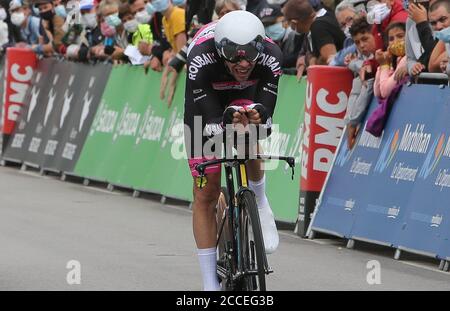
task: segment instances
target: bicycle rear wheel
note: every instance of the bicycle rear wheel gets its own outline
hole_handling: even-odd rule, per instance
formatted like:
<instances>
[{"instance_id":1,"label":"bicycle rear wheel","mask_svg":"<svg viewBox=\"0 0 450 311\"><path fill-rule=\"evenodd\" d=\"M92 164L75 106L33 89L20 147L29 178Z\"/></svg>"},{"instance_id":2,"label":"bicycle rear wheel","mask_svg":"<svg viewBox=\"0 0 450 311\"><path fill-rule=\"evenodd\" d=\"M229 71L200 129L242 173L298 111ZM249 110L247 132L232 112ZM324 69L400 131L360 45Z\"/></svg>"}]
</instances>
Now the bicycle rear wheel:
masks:
<instances>
[{"instance_id":1,"label":"bicycle rear wheel","mask_svg":"<svg viewBox=\"0 0 450 311\"><path fill-rule=\"evenodd\" d=\"M242 284L242 290L253 290L266 291L266 259L265 250L259 215L254 193L248 190L241 193L240 202L239 201L241 212L241 232L242 258L244 270L244 276Z\"/></svg>"}]
</instances>

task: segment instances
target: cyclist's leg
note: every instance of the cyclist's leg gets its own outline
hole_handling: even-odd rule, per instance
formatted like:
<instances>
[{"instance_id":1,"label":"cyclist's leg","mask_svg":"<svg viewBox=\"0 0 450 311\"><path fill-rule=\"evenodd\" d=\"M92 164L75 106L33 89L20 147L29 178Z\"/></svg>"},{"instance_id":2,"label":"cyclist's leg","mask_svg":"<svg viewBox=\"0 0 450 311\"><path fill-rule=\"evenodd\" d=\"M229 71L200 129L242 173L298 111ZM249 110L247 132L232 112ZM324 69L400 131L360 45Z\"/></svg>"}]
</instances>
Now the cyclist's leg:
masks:
<instances>
[{"instance_id":1,"label":"cyclist's leg","mask_svg":"<svg viewBox=\"0 0 450 311\"><path fill-rule=\"evenodd\" d=\"M216 274L217 264L216 241L217 237L216 212L215 208L220 194L220 165L219 169L211 170L207 169L206 184L201 190L197 184L197 176L193 170L194 183L193 190L194 199L193 206L193 231L198 250L198 254L202 276L204 286L204 290L219 290L220 288Z\"/></svg>"},{"instance_id":2,"label":"cyclist's leg","mask_svg":"<svg viewBox=\"0 0 450 311\"><path fill-rule=\"evenodd\" d=\"M247 164L248 180L249 188L255 193L263 235L266 252L269 254L275 252L279 243L279 237L275 222L274 216L265 192L265 175L262 166L262 160L250 160ZM258 149L260 152L261 148L258 144Z\"/></svg>"}]
</instances>

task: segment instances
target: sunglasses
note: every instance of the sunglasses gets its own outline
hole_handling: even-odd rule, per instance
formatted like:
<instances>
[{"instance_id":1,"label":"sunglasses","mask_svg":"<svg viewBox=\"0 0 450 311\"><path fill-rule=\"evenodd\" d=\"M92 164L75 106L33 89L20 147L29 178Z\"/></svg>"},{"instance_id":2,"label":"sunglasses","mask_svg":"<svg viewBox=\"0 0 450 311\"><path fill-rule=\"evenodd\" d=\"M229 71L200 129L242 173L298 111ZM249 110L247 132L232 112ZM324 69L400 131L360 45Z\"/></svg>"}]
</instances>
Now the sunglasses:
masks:
<instances>
[{"instance_id":1,"label":"sunglasses","mask_svg":"<svg viewBox=\"0 0 450 311\"><path fill-rule=\"evenodd\" d=\"M218 45L218 49L226 60L232 63L237 63L244 59L250 62L255 62L259 58L262 53L264 49L263 44L263 38L259 36L256 39L249 43L244 45L239 45L224 38Z\"/></svg>"}]
</instances>

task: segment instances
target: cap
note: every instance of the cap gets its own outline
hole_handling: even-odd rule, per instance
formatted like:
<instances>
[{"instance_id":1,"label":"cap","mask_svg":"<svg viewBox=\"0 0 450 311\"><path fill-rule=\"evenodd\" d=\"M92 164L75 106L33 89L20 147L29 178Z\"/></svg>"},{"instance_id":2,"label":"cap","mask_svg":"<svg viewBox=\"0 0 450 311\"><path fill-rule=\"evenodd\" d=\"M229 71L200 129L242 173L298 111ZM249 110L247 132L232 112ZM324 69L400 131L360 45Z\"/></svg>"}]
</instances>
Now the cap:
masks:
<instances>
[{"instance_id":1,"label":"cap","mask_svg":"<svg viewBox=\"0 0 450 311\"><path fill-rule=\"evenodd\" d=\"M9 11L11 12L18 8L22 7L23 5L21 0L12 0L9 4Z\"/></svg>"},{"instance_id":2,"label":"cap","mask_svg":"<svg viewBox=\"0 0 450 311\"><path fill-rule=\"evenodd\" d=\"M93 8L94 6L94 0L81 0L80 3L80 10L89 10Z\"/></svg>"},{"instance_id":3,"label":"cap","mask_svg":"<svg viewBox=\"0 0 450 311\"><path fill-rule=\"evenodd\" d=\"M258 14L258 16L264 25L271 24L273 24L276 20L278 18L282 16L283 16L283 14L281 10L281 6L277 5L268 5L270 6L263 7Z\"/></svg>"}]
</instances>

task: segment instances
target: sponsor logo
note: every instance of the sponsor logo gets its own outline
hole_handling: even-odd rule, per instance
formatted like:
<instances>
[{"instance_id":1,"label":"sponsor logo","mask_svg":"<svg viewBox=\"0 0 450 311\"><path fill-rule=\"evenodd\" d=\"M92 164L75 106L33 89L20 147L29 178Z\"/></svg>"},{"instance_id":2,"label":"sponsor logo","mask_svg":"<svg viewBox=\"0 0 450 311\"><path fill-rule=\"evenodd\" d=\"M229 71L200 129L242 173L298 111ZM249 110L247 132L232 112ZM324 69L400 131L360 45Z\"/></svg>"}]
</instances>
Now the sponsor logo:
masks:
<instances>
[{"instance_id":1,"label":"sponsor logo","mask_svg":"<svg viewBox=\"0 0 450 311\"><path fill-rule=\"evenodd\" d=\"M44 153L46 155L54 156L56 149L58 145L58 141L53 140L49 140L45 148Z\"/></svg>"},{"instance_id":2,"label":"sponsor logo","mask_svg":"<svg viewBox=\"0 0 450 311\"><path fill-rule=\"evenodd\" d=\"M282 73L280 62L278 61L276 57L262 53L258 61L258 64L266 67L270 68L275 77L280 76Z\"/></svg>"},{"instance_id":3,"label":"sponsor logo","mask_svg":"<svg viewBox=\"0 0 450 311\"><path fill-rule=\"evenodd\" d=\"M49 98L48 101L45 113L44 120L44 126L46 126L48 119L50 115L53 110L54 104L55 98L56 100L56 92L54 91L54 87L55 87L59 79L59 75L57 73L53 81L53 86L50 90L48 97Z\"/></svg>"},{"instance_id":4,"label":"sponsor logo","mask_svg":"<svg viewBox=\"0 0 450 311\"><path fill-rule=\"evenodd\" d=\"M392 172L390 178L395 179L397 184L400 180L410 182L414 182L416 178L419 168L411 168L408 166L404 166L406 165L402 162L395 164Z\"/></svg>"},{"instance_id":5,"label":"sponsor logo","mask_svg":"<svg viewBox=\"0 0 450 311\"><path fill-rule=\"evenodd\" d=\"M350 169L350 172L355 175L353 176L360 175L369 175L372 164L371 162L365 162L360 158L359 157L354 160Z\"/></svg>"},{"instance_id":6,"label":"sponsor logo","mask_svg":"<svg viewBox=\"0 0 450 311\"><path fill-rule=\"evenodd\" d=\"M415 130L411 132L412 125L408 123L405 127L400 144L398 149L405 152L425 154L427 152L428 148L431 138L431 134L424 132L425 128L425 124L417 124Z\"/></svg>"},{"instance_id":7,"label":"sponsor logo","mask_svg":"<svg viewBox=\"0 0 450 311\"><path fill-rule=\"evenodd\" d=\"M201 53L203 54L194 57L190 62L188 67L189 77L190 80L195 80L199 71L202 67L217 63L216 57L216 53Z\"/></svg>"},{"instance_id":8,"label":"sponsor logo","mask_svg":"<svg viewBox=\"0 0 450 311\"><path fill-rule=\"evenodd\" d=\"M93 100L93 96L90 96L89 98L89 90L85 93L83 107L81 115L80 120L78 131L81 132L82 129L87 118L89 114L90 108L90 106ZM96 77L91 77L89 84L89 88L90 90L93 86L95 82Z\"/></svg>"},{"instance_id":9,"label":"sponsor logo","mask_svg":"<svg viewBox=\"0 0 450 311\"><path fill-rule=\"evenodd\" d=\"M431 226L432 227L436 227L436 228L440 226L442 224L443 216L438 214L434 216L432 216L431 221L430 227Z\"/></svg>"},{"instance_id":10,"label":"sponsor logo","mask_svg":"<svg viewBox=\"0 0 450 311\"><path fill-rule=\"evenodd\" d=\"M389 166L393 159L398 149L399 145L399 135L400 131L396 130L395 132L390 135L385 144L381 152L380 156L374 169L375 172L381 173Z\"/></svg>"},{"instance_id":11,"label":"sponsor logo","mask_svg":"<svg viewBox=\"0 0 450 311\"><path fill-rule=\"evenodd\" d=\"M165 123L165 119L154 115L154 112L150 106L149 106L144 115L144 117L139 129L138 133L138 137L136 139L136 144L140 144L141 140L156 141L160 141Z\"/></svg>"},{"instance_id":12,"label":"sponsor logo","mask_svg":"<svg viewBox=\"0 0 450 311\"><path fill-rule=\"evenodd\" d=\"M387 215L389 215L386 217L390 218L395 219L399 216L400 211L400 207L392 206L394 207L389 208L388 211Z\"/></svg>"},{"instance_id":13,"label":"sponsor logo","mask_svg":"<svg viewBox=\"0 0 450 311\"><path fill-rule=\"evenodd\" d=\"M64 101L60 119L60 128L62 128L64 124L66 118L70 110L70 104L74 96L74 93L72 93L69 97L69 90L67 89L64 94ZM69 89L72 85L74 80L75 75L71 75L69 79Z\"/></svg>"},{"instance_id":14,"label":"sponsor logo","mask_svg":"<svg viewBox=\"0 0 450 311\"><path fill-rule=\"evenodd\" d=\"M443 134L439 136L441 137L436 138L428 153L422 166L419 175L420 178L426 179L434 172L440 160L444 153L444 151L445 135Z\"/></svg>"},{"instance_id":15,"label":"sponsor logo","mask_svg":"<svg viewBox=\"0 0 450 311\"><path fill-rule=\"evenodd\" d=\"M435 182L435 186L440 187L440 191L442 191L444 187L446 188L450 188L450 171L449 173L447 169L444 169L440 170L436 178Z\"/></svg>"},{"instance_id":16,"label":"sponsor logo","mask_svg":"<svg viewBox=\"0 0 450 311\"><path fill-rule=\"evenodd\" d=\"M224 90L231 90L229 89L236 90L243 90L249 87L256 85L258 82L258 80L247 80L249 81L244 81L240 82L236 81L218 82L212 83L213 89L221 91Z\"/></svg>"},{"instance_id":17,"label":"sponsor logo","mask_svg":"<svg viewBox=\"0 0 450 311\"><path fill-rule=\"evenodd\" d=\"M348 211L352 211L355 205L355 200L351 199L347 200L346 200L344 204L344 210Z\"/></svg>"},{"instance_id":18,"label":"sponsor logo","mask_svg":"<svg viewBox=\"0 0 450 311\"><path fill-rule=\"evenodd\" d=\"M37 99L41 90L40 89L38 90L36 89L36 85L33 85L31 92L31 98L28 111L27 118L27 122L29 122L31 118L31 116L36 107L37 103ZM36 76L35 84L38 84L41 78L42 74L41 72L38 72Z\"/></svg>"}]
</instances>

